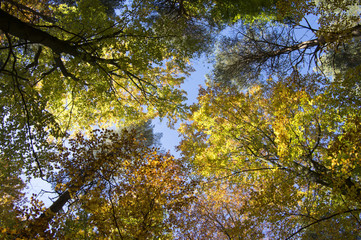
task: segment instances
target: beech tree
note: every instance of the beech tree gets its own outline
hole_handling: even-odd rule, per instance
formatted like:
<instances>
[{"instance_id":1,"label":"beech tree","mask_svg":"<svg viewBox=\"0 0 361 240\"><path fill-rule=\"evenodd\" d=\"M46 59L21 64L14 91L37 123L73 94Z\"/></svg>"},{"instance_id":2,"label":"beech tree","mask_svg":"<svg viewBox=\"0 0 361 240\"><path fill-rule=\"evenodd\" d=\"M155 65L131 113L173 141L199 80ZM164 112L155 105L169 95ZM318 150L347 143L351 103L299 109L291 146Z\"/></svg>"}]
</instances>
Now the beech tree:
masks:
<instances>
[{"instance_id":1,"label":"beech tree","mask_svg":"<svg viewBox=\"0 0 361 240\"><path fill-rule=\"evenodd\" d=\"M11 222L2 222L2 237L11 238L32 239L42 237L47 239L64 238L75 238L79 239L92 238L141 239L171 236L173 228L177 226L175 214L192 202L195 182L189 179L187 167L168 153L160 153L160 149L153 147L135 131L124 130L120 133L103 130L95 130L88 139L79 133L69 141L68 146L59 145L56 151L51 154L50 160L54 165L55 170L51 179L56 183L55 190L61 193L54 203L48 208L34 198L31 209L19 211L24 207L18 204L1 215L5 217L12 208L17 211ZM18 224L9 224L14 221Z\"/></svg>"},{"instance_id":2,"label":"beech tree","mask_svg":"<svg viewBox=\"0 0 361 240\"><path fill-rule=\"evenodd\" d=\"M333 237L352 236L359 231L360 192L358 153L358 134L360 103L359 95L353 93L353 83L349 83L349 88L345 88L345 81L331 82L315 74L303 76L296 72L286 78L270 79L262 85L256 85L245 92L240 92L237 87L224 87L215 83L200 91L199 102L193 106L193 112L190 118L192 122L181 127L184 138L180 146L184 156L192 161L205 176L213 176L217 178L235 178L233 184L248 185L246 197L251 196L250 205L246 212L251 212L256 215L259 222L265 221L272 226L270 236L281 238L291 238L291 236L302 236L302 230L308 225L319 229L325 227L325 231L329 231L330 218L337 219L338 225L334 225ZM282 227L277 227L280 223L283 222Z\"/></svg>"}]
</instances>

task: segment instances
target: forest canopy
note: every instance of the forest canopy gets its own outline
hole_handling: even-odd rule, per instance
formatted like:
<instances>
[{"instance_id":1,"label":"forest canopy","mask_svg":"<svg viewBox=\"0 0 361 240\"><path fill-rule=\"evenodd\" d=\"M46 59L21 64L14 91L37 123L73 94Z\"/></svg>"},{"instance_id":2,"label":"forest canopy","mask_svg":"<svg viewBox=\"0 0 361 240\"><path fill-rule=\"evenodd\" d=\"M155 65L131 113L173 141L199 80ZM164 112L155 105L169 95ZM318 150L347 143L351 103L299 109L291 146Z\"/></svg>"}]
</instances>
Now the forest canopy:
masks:
<instances>
[{"instance_id":1,"label":"forest canopy","mask_svg":"<svg viewBox=\"0 0 361 240\"><path fill-rule=\"evenodd\" d=\"M225 1L211 0L141 0L127 1L105 0L3 0L0 4L0 177L0 237L4 239L315 239L357 239L361 237L361 161L359 153L361 149L360 39L361 33L359 1L293 0L286 1L240 0ZM201 56L213 64L193 105L186 105L186 93L182 85L196 66L192 62ZM179 126L180 141L177 158L160 144L161 133L154 133L152 122L155 118L166 119L171 127ZM26 189L34 178L49 185L54 198L46 203L39 195L28 196Z\"/></svg>"}]
</instances>

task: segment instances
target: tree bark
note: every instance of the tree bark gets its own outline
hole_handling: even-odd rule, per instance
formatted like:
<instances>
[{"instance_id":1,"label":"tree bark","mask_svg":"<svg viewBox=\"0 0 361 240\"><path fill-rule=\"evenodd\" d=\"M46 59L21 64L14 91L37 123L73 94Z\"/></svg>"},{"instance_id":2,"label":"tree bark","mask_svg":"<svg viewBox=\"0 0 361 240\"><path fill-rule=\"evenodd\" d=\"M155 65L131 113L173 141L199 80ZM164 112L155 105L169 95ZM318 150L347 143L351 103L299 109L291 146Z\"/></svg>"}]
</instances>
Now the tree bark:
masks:
<instances>
[{"instance_id":1,"label":"tree bark","mask_svg":"<svg viewBox=\"0 0 361 240\"><path fill-rule=\"evenodd\" d=\"M53 36L22 21L15 17L0 9L0 29L4 32L21 39L26 40L32 43L36 43L41 44L50 48L56 53L58 54L62 53L66 53L77 57L80 53L76 47L71 45L67 42L59 39Z\"/></svg>"},{"instance_id":2,"label":"tree bark","mask_svg":"<svg viewBox=\"0 0 361 240\"><path fill-rule=\"evenodd\" d=\"M22 21L15 17L0 9L0 30L11 35L24 40L28 41L29 43L33 43L40 44L44 46L49 47L52 51L58 55L62 53L71 55L71 56L79 58L88 63L92 65L96 65L96 63L102 63L111 64L117 67L119 67L115 59L106 59L95 56L85 50L74 44L72 46L71 42L61 40L53 36L48 33L34 27L29 24Z\"/></svg>"},{"instance_id":3,"label":"tree bark","mask_svg":"<svg viewBox=\"0 0 361 240\"><path fill-rule=\"evenodd\" d=\"M70 192L67 189L66 191L59 196L59 197L49 208L52 213L58 213L71 198Z\"/></svg>"}]
</instances>

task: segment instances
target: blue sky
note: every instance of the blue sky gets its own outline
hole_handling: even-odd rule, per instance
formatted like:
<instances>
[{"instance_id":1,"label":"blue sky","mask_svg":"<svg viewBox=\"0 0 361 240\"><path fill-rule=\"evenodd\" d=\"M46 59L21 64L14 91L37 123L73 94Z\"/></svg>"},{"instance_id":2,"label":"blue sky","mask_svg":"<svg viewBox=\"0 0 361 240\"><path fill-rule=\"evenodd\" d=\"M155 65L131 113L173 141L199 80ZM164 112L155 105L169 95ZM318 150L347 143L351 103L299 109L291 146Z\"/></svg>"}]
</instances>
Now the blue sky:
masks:
<instances>
[{"instance_id":1,"label":"blue sky","mask_svg":"<svg viewBox=\"0 0 361 240\"><path fill-rule=\"evenodd\" d=\"M211 71L212 65L208 62L208 59L204 57L192 61L192 65L195 70L190 76L186 78L181 88L187 92L187 99L186 103L190 105L195 102L196 102L200 85L204 85L205 79L205 75ZM170 150L173 155L178 157L180 154L175 151L175 146L177 146L180 140L180 138L176 129L179 127L179 123L176 124L175 129L171 129L167 127L167 123L165 118L161 123L158 119L153 121L153 125L155 125L154 131L157 132L163 133L163 137L161 139L162 146L166 151Z\"/></svg>"}]
</instances>

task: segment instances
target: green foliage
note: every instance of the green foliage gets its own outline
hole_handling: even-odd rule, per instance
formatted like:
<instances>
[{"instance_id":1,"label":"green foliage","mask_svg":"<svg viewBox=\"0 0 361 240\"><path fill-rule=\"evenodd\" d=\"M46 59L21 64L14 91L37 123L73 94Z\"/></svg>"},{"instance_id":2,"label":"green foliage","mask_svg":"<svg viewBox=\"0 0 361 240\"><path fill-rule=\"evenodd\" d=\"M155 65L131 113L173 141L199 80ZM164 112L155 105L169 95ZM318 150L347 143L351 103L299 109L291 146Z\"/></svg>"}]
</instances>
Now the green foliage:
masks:
<instances>
[{"instance_id":1,"label":"green foliage","mask_svg":"<svg viewBox=\"0 0 361 240\"><path fill-rule=\"evenodd\" d=\"M235 0L227 1L216 0L212 2L215 5L211 9L211 15L215 22L219 21L227 23L233 23L241 19L247 21L251 21L255 19L260 19L274 15L275 7L275 1L260 0L244 1Z\"/></svg>"},{"instance_id":2,"label":"green foliage","mask_svg":"<svg viewBox=\"0 0 361 240\"><path fill-rule=\"evenodd\" d=\"M251 22L257 19L261 20L269 19L273 17L276 11L276 1L256 0L246 1L232 0L228 1L212 0L185 1L181 0L159 0L154 2L161 13L170 14L174 17L178 18L197 19L202 19L207 21L212 26L222 27L223 24L230 25L240 20Z\"/></svg>"}]
</instances>

